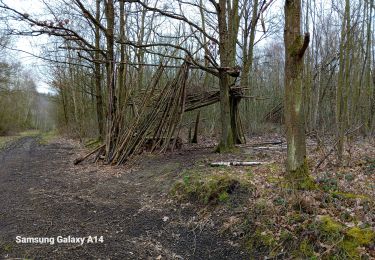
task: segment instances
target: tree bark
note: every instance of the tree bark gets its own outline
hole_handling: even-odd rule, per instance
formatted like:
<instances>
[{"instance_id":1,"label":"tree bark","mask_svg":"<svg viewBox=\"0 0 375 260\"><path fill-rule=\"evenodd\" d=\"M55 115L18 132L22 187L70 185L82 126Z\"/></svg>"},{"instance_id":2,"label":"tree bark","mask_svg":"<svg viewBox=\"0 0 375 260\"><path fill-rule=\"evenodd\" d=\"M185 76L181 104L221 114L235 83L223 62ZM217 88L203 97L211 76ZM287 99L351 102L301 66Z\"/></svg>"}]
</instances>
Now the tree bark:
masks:
<instances>
[{"instance_id":1,"label":"tree bark","mask_svg":"<svg viewBox=\"0 0 375 260\"><path fill-rule=\"evenodd\" d=\"M229 83L229 77L225 70L219 70L220 101L221 121L221 140L219 145L216 150L219 152L224 152L230 150L234 147L233 134L231 126L230 102L229 93L230 88ZM234 55L231 54L235 50L229 46L231 41L229 33L228 35L227 14L227 0L220 0L217 12L218 17L219 33L219 43L220 65L222 67L231 67L230 57Z\"/></svg>"},{"instance_id":2,"label":"tree bark","mask_svg":"<svg viewBox=\"0 0 375 260\"><path fill-rule=\"evenodd\" d=\"M347 90L349 82L349 73L350 75L349 67L350 63L349 56L350 48L349 44L350 34L350 4L349 0L346 0L345 9L343 20L341 35L340 51L339 56L339 71L337 87L336 92L336 117L337 137L338 141L337 146L337 155L338 163L342 164L343 159L343 155L345 134L345 129L347 126L346 116L347 112Z\"/></svg>"},{"instance_id":3,"label":"tree bark","mask_svg":"<svg viewBox=\"0 0 375 260\"><path fill-rule=\"evenodd\" d=\"M287 142L287 159L286 163L287 169L287 175L293 186L299 189L311 188L312 183L309 173L306 157L306 151L305 134L303 96L304 91L302 82L303 62L303 56L309 44L309 36L308 32L304 37L301 34L301 0L285 0L285 29L284 33L285 53L285 114Z\"/></svg>"},{"instance_id":4,"label":"tree bark","mask_svg":"<svg viewBox=\"0 0 375 260\"><path fill-rule=\"evenodd\" d=\"M120 61L118 73L118 107L122 112L122 107L120 106L127 104L123 104L126 95L125 80L125 61L126 57L125 52L125 45L121 43L120 50ZM119 2L120 12L120 16L119 21L120 19L119 29L120 31L119 35L121 42L125 42L125 0L120 0Z\"/></svg>"},{"instance_id":5,"label":"tree bark","mask_svg":"<svg viewBox=\"0 0 375 260\"><path fill-rule=\"evenodd\" d=\"M94 56L95 58L95 67L94 71L95 77L95 88L96 106L97 120L99 135L99 139L103 141L104 135L104 125L103 106L102 89L101 80L102 82L101 71L101 66L99 61L100 57L99 51L96 51L95 52ZM100 28L96 24L95 29L95 46L97 50L101 49L100 48ZM96 12L95 16L97 21L100 22L100 4L101 0L96 0Z\"/></svg>"},{"instance_id":6,"label":"tree bark","mask_svg":"<svg viewBox=\"0 0 375 260\"><path fill-rule=\"evenodd\" d=\"M115 118L116 110L115 82L114 63L115 63L114 58L114 4L113 0L107 0L105 3L105 12L107 20L106 36L107 46L107 54L106 67L107 77L108 99L108 107L106 129L106 156L105 161L107 162L111 160L112 152L112 144L116 142Z\"/></svg>"}]
</instances>

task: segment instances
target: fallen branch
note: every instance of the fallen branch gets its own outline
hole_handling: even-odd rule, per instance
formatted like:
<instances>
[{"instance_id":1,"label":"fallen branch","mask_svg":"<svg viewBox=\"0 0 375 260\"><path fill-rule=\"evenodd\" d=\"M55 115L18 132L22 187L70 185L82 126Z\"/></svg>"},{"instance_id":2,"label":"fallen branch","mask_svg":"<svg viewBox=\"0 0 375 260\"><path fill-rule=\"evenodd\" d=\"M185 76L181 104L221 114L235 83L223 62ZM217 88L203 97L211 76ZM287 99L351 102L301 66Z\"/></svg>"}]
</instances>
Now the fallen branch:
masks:
<instances>
[{"instance_id":1,"label":"fallen branch","mask_svg":"<svg viewBox=\"0 0 375 260\"><path fill-rule=\"evenodd\" d=\"M86 155L82 157L80 157L74 160L74 165L76 165L80 163L86 159L90 156L98 151L104 147L105 147L105 143L104 145L102 145L96 148L92 151Z\"/></svg>"},{"instance_id":2,"label":"fallen branch","mask_svg":"<svg viewBox=\"0 0 375 260\"><path fill-rule=\"evenodd\" d=\"M221 161L223 162L214 162L210 163L210 166L214 167L221 166L253 166L267 164L271 163L269 162L241 162L237 161L227 162Z\"/></svg>"},{"instance_id":3,"label":"fallen branch","mask_svg":"<svg viewBox=\"0 0 375 260\"><path fill-rule=\"evenodd\" d=\"M251 147L255 150L278 150L287 149L287 146L285 145L281 146L265 146Z\"/></svg>"}]
</instances>

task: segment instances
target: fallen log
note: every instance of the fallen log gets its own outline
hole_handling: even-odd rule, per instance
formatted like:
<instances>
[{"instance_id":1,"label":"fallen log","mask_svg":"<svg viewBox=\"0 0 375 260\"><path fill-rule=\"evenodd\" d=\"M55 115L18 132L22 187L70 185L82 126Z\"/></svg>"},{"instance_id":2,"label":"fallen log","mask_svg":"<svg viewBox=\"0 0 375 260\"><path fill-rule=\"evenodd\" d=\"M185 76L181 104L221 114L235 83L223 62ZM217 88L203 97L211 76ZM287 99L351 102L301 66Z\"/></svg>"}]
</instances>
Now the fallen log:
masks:
<instances>
[{"instance_id":1,"label":"fallen log","mask_svg":"<svg viewBox=\"0 0 375 260\"><path fill-rule=\"evenodd\" d=\"M285 143L281 140L279 141L273 141L258 143L252 144L249 146L257 147L267 145L277 145Z\"/></svg>"},{"instance_id":2,"label":"fallen log","mask_svg":"<svg viewBox=\"0 0 375 260\"><path fill-rule=\"evenodd\" d=\"M252 147L252 149L257 150L278 150L287 149L287 146L260 146L258 147Z\"/></svg>"},{"instance_id":3,"label":"fallen log","mask_svg":"<svg viewBox=\"0 0 375 260\"><path fill-rule=\"evenodd\" d=\"M97 152L101 149L105 147L105 143L104 145L102 145L96 148L95 149L84 156L82 157L80 157L74 160L74 165L76 165L80 163L86 159L93 154Z\"/></svg>"},{"instance_id":4,"label":"fallen log","mask_svg":"<svg viewBox=\"0 0 375 260\"><path fill-rule=\"evenodd\" d=\"M271 162L246 162L234 161L226 162L222 161L220 162L214 162L210 163L210 166L214 167L223 166L254 166L268 164Z\"/></svg>"}]
</instances>

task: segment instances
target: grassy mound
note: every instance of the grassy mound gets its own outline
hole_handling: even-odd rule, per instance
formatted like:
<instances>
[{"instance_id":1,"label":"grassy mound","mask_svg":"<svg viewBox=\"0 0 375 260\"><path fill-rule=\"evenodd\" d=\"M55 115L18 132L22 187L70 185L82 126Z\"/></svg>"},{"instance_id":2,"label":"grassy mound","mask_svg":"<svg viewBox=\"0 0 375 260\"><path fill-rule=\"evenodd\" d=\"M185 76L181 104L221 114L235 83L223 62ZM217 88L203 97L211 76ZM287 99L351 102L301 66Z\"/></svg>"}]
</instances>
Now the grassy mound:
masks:
<instances>
[{"instance_id":1,"label":"grassy mound","mask_svg":"<svg viewBox=\"0 0 375 260\"><path fill-rule=\"evenodd\" d=\"M178 181L172 188L171 193L174 197L180 200L185 200L196 201L205 204L216 204L229 201L232 195L242 193L249 193L252 187L249 181L249 175L241 176L232 172L228 169L223 168L218 170L215 168L214 170L206 171L193 170L185 171L183 174L182 180Z\"/></svg>"}]
</instances>

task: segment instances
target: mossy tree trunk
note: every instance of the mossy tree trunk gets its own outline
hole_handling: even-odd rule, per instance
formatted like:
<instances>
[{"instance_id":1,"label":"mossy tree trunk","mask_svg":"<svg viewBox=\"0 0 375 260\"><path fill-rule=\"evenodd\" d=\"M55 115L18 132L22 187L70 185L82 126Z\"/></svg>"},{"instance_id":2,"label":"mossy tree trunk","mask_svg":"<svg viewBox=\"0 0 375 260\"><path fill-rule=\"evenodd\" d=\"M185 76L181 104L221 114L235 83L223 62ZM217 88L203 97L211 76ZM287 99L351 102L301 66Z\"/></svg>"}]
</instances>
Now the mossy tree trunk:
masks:
<instances>
[{"instance_id":1,"label":"mossy tree trunk","mask_svg":"<svg viewBox=\"0 0 375 260\"><path fill-rule=\"evenodd\" d=\"M288 176L293 185L297 188L309 188L311 184L306 158L306 149L303 100L304 102L304 91L302 82L303 64L303 57L309 43L309 36L308 32L305 36L301 36L301 0L285 0L285 29L284 33L285 53L285 117L287 141L287 159L286 163Z\"/></svg>"}]
</instances>

